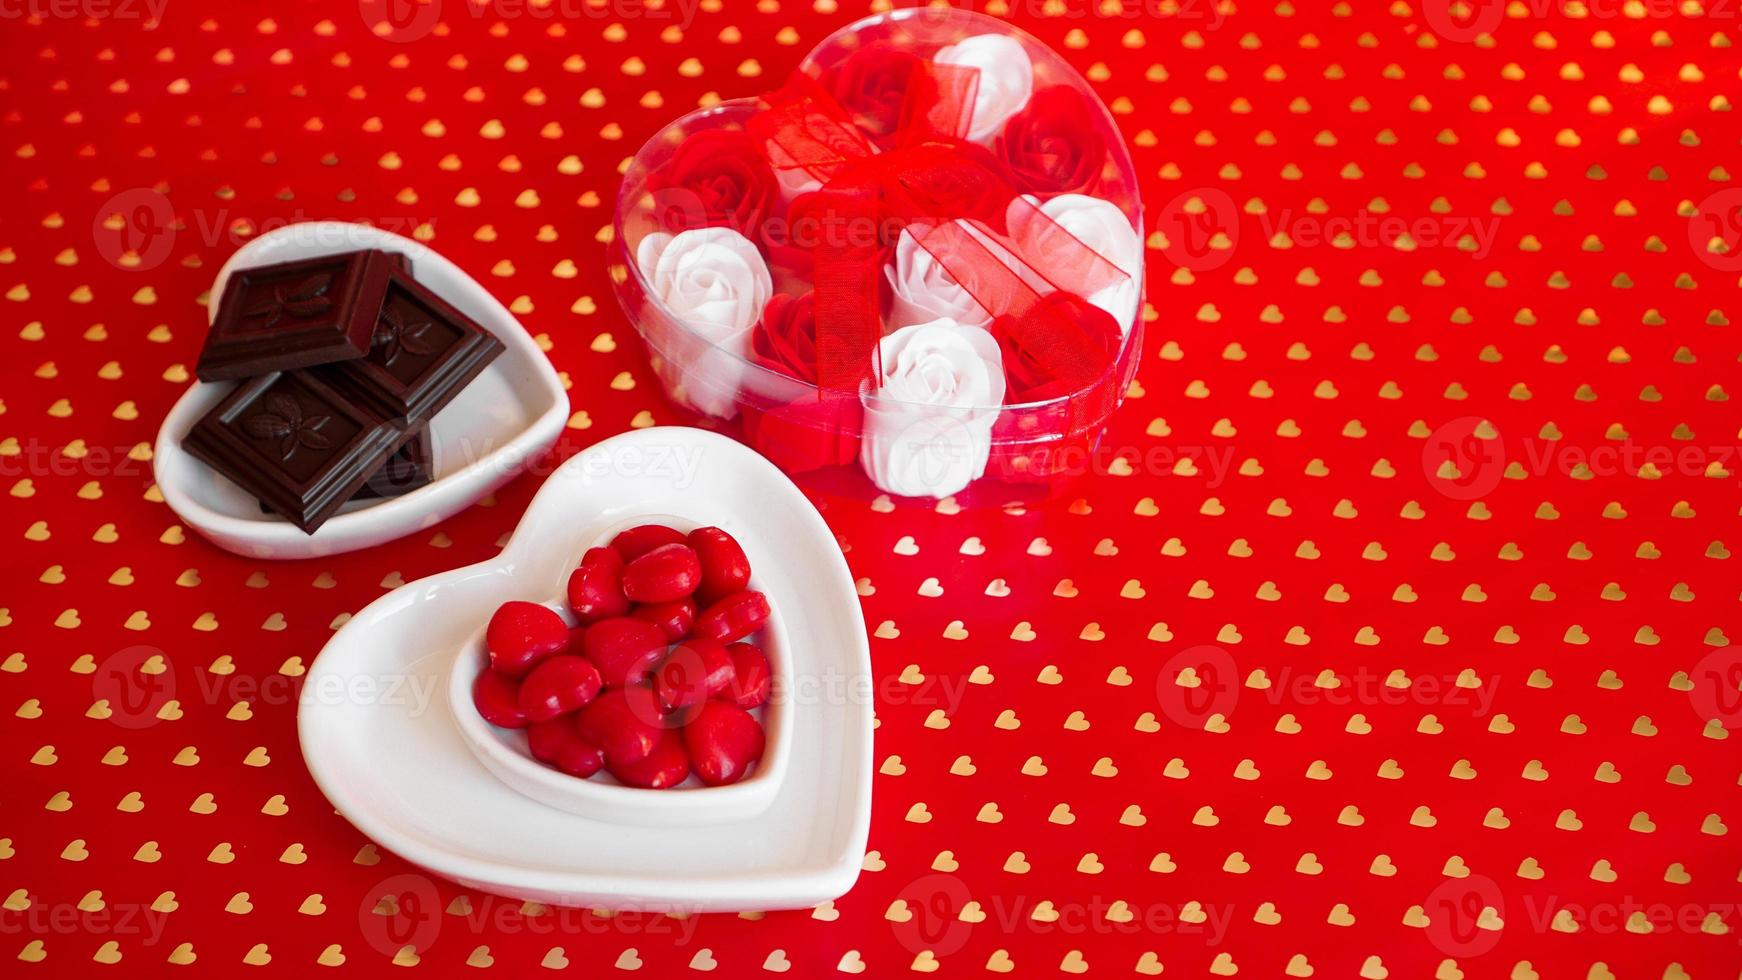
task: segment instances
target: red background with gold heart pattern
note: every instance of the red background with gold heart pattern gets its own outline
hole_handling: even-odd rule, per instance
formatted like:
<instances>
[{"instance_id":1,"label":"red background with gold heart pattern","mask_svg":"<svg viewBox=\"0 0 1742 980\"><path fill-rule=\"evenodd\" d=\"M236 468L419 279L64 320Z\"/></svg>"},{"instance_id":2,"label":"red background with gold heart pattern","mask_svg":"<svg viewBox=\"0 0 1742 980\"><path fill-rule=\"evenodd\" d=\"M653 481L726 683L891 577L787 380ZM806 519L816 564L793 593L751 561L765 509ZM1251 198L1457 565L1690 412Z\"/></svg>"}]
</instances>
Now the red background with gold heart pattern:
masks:
<instances>
[{"instance_id":1,"label":"red background with gold heart pattern","mask_svg":"<svg viewBox=\"0 0 1742 980\"><path fill-rule=\"evenodd\" d=\"M294 727L297 680L335 627L389 587L494 553L538 484L527 477L429 533L330 560L274 564L222 554L182 527L153 487L148 454L158 421L189 381L212 272L240 242L287 219L352 218L415 234L473 272L517 312L570 383L574 411L558 457L628 427L691 421L663 400L603 270L618 167L659 124L699 103L770 88L816 40L869 10L838 3L459 3L396 8L399 28L370 33L386 4L41 1L7 6L0 74L0 487L0 759L0 956L6 975L289 975L567 971L579 974L1008 972L1220 976L1735 977L1742 966L1738 620L1738 222L1737 8L1659 3L1394 5L1027 2L991 5L1075 62L1114 110L1143 176L1151 227L1147 350L1092 475L1054 504L984 509L823 500L864 596L879 694L872 852L853 891L812 911L678 917L540 909L427 880L333 814L300 765ZM141 715L127 704L169 684L175 703Z\"/></svg>"}]
</instances>

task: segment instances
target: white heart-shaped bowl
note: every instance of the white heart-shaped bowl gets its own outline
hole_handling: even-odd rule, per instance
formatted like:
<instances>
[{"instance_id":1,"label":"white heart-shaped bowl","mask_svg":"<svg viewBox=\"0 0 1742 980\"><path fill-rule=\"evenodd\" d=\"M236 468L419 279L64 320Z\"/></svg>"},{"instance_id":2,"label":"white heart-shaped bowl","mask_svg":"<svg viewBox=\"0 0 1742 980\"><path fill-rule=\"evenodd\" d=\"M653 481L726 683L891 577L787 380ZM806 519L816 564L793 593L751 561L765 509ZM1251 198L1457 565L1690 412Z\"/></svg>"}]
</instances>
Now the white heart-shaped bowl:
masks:
<instances>
[{"instance_id":1,"label":"white heart-shaped bowl","mask_svg":"<svg viewBox=\"0 0 1742 980\"><path fill-rule=\"evenodd\" d=\"M237 382L195 383L175 404L160 427L154 450L155 479L169 507L195 530L227 551L259 559L299 559L340 553L376 545L439 523L513 478L534 457L554 443L566 421L569 403L558 374L518 320L472 277L437 252L412 239L365 225L324 221L288 225L260 235L236 251L217 273L210 296L221 296L230 271L371 248L407 255L415 278L496 336L506 349L431 421L434 480L400 497L353 501L311 534L262 509L254 497L182 449L181 440L194 424L233 389ZM208 305L208 320L216 315L216 305Z\"/></svg>"},{"instance_id":2,"label":"white heart-shaped bowl","mask_svg":"<svg viewBox=\"0 0 1742 980\"><path fill-rule=\"evenodd\" d=\"M791 733L782 703L792 689L789 648L781 609L772 605L769 620L752 640L769 656L773 693L769 704L752 712L762 724L767 738L763 757L741 781L727 786L708 787L693 775L679 786L659 791L621 785L605 771L583 780L546 766L531 755L526 731L497 728L486 721L473 706L472 685L488 662L483 623L469 638L454 661L447 687L449 705L461 734L474 755L504 783L527 796L558 809L602 821L674 826L753 816L767 809L785 776ZM585 548L605 544L618 532L636 524L659 523L689 531L704 524L678 515L644 513L628 519L611 521L574 556L573 565ZM753 576L750 588L766 590L762 576ZM544 603L560 613L566 612L560 599Z\"/></svg>"},{"instance_id":3,"label":"white heart-shaped bowl","mask_svg":"<svg viewBox=\"0 0 1742 980\"><path fill-rule=\"evenodd\" d=\"M870 820L873 706L868 641L854 583L833 533L791 481L755 452L723 436L692 428L656 427L606 439L562 464L540 489L504 550L492 559L404 585L366 606L336 633L310 667L301 696L297 725L304 757L315 781L337 809L366 835L415 864L479 889L560 905L703 911L808 907L843 894L859 874ZM504 784L470 749L443 686L461 649L503 601L555 593L585 548L620 528L672 515L722 527L738 538L784 627L784 694L778 710L785 769L766 808L752 816L717 815L683 827L664 827L636 818L597 819L548 806ZM683 791L633 790L651 804L683 797ZM735 786L694 791L696 799Z\"/></svg>"}]
</instances>

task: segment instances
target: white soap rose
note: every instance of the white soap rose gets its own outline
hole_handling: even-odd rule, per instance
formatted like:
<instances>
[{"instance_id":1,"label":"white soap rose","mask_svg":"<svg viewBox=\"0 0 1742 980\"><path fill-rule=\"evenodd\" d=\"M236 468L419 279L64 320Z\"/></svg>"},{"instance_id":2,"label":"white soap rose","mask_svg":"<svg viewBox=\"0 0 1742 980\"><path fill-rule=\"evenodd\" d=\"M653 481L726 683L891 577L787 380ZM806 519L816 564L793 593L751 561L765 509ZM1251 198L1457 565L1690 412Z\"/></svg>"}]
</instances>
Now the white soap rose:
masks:
<instances>
[{"instance_id":1,"label":"white soap rose","mask_svg":"<svg viewBox=\"0 0 1742 980\"><path fill-rule=\"evenodd\" d=\"M1000 346L987 330L964 326L947 318L904 327L879 341L880 386L867 386L862 395L865 412L860 464L875 485L888 492L908 496L944 497L958 492L984 474L990 453L991 429L999 413L1006 387Z\"/></svg>"},{"instance_id":2,"label":"white soap rose","mask_svg":"<svg viewBox=\"0 0 1742 980\"><path fill-rule=\"evenodd\" d=\"M649 311L649 315L670 317L670 324L655 320L650 337L662 353L662 378L673 397L708 415L729 418L736 413L735 397L744 377L752 330L773 292L768 267L754 244L735 229L710 226L673 235L659 231L645 236L637 247L637 262L650 296L663 310Z\"/></svg>"},{"instance_id":3,"label":"white soap rose","mask_svg":"<svg viewBox=\"0 0 1742 980\"><path fill-rule=\"evenodd\" d=\"M1006 35L983 34L969 37L956 44L943 47L934 57L934 62L977 69L978 75L968 139L988 145L1002 130L1007 120L1027 105L1033 90L1033 65L1021 43Z\"/></svg>"},{"instance_id":4,"label":"white soap rose","mask_svg":"<svg viewBox=\"0 0 1742 980\"><path fill-rule=\"evenodd\" d=\"M888 327L899 328L946 318L966 326L985 328L990 325L994 315L980 306L969 291L956 280L932 252L922 245L910 230L904 228L899 236L892 260L884 269L891 288L891 306L888 318ZM957 223L1009 265L1009 252L970 223L957 218Z\"/></svg>"},{"instance_id":5,"label":"white soap rose","mask_svg":"<svg viewBox=\"0 0 1742 980\"><path fill-rule=\"evenodd\" d=\"M764 142L764 147L781 190L783 199L789 201L802 194L816 191L823 187L822 182L807 169L799 164L796 158L776 141L769 140Z\"/></svg>"},{"instance_id":6,"label":"white soap rose","mask_svg":"<svg viewBox=\"0 0 1742 980\"><path fill-rule=\"evenodd\" d=\"M1013 201L1007 216L1013 242L1027 264L1043 272L1059 268L1060 254L1074 247L1068 238L1076 239L1126 273L1126 278L1106 286L1083 298L1112 315L1124 333L1128 333L1135 321L1141 294L1143 241L1124 213L1110 201L1081 194L1061 194L1041 204L1033 195L1024 199L1052 221L1040 221L1032 208Z\"/></svg>"}]
</instances>

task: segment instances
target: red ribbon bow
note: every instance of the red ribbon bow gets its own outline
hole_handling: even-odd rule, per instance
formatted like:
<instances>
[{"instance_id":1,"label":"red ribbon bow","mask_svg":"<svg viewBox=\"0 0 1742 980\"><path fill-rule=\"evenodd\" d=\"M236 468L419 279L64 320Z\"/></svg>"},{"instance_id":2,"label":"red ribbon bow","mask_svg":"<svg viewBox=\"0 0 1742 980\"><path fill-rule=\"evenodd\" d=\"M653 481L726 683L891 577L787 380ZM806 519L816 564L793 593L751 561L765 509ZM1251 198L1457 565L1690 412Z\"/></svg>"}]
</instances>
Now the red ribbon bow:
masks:
<instances>
[{"instance_id":1,"label":"red ribbon bow","mask_svg":"<svg viewBox=\"0 0 1742 980\"><path fill-rule=\"evenodd\" d=\"M907 231L980 306L1001 320L1009 339L1073 391L1110 379L1113 351L1064 311L1069 306L1040 300L1057 289L1085 297L1128 278L1125 272L1061 227L1001 175L996 161L982 146L966 141L978 80L977 69L926 62L909 84L893 148L880 153L816 79L796 71L784 87L762 97L765 108L750 120L747 130L768 152L775 169L801 170L823 184L810 214L821 219L813 254L819 388L857 393L868 372L873 387L882 377L876 358L881 334L881 282L886 230L896 226ZM1087 419L1111 409L1114 395L1108 382L1075 398L1071 415ZM1010 224L1018 222L1057 249L1044 256L1024 256L1008 236Z\"/></svg>"}]
</instances>

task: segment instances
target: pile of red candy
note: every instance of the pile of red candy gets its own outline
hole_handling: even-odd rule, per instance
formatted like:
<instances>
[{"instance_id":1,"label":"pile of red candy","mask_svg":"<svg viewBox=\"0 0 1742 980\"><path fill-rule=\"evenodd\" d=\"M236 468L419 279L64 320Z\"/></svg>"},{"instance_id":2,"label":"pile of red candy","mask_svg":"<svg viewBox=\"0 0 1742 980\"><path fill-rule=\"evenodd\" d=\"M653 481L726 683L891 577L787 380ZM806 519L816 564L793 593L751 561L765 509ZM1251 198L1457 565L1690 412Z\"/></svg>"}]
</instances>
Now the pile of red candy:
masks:
<instances>
[{"instance_id":1,"label":"pile of red candy","mask_svg":"<svg viewBox=\"0 0 1742 980\"><path fill-rule=\"evenodd\" d=\"M534 602L510 601L498 608L485 631L490 664L474 681L473 700L483 719L501 728L526 729L532 756L560 771L586 779L603 768L624 785L667 789L684 782L692 771L710 787L738 782L763 755L766 735L751 711L769 701L772 674L764 651L745 639L762 627L771 611L765 594L748 588L751 569L741 545L717 526L685 533L664 525L646 523L621 532L606 546L588 549L567 583L569 607L580 624L571 628L558 612Z\"/></svg>"}]
</instances>

